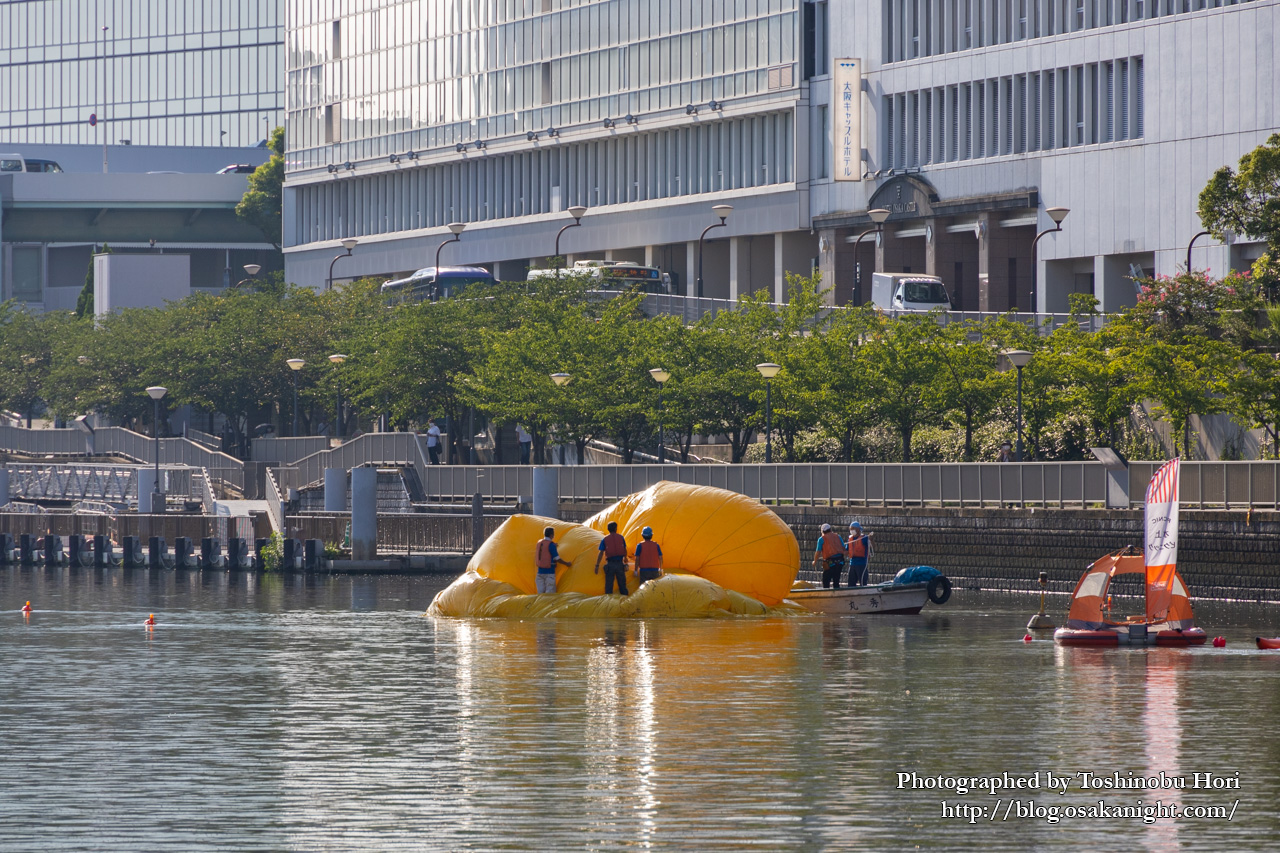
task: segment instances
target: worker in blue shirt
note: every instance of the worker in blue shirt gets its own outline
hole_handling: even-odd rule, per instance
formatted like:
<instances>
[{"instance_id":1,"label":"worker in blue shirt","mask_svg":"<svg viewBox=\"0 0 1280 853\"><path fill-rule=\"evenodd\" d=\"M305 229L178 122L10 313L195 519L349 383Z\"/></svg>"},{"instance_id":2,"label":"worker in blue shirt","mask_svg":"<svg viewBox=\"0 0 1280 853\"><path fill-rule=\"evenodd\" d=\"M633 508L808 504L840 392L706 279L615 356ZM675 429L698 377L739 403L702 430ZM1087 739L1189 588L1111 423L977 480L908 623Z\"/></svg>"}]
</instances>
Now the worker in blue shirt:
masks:
<instances>
[{"instance_id":1,"label":"worker in blue shirt","mask_svg":"<svg viewBox=\"0 0 1280 853\"><path fill-rule=\"evenodd\" d=\"M824 523L821 528L821 534L817 541L814 556L814 564L815 570L819 570L821 566L826 565L822 572L822 582L823 588L839 588L839 580L845 564L846 546L842 538L834 531L829 523Z\"/></svg>"}]
</instances>

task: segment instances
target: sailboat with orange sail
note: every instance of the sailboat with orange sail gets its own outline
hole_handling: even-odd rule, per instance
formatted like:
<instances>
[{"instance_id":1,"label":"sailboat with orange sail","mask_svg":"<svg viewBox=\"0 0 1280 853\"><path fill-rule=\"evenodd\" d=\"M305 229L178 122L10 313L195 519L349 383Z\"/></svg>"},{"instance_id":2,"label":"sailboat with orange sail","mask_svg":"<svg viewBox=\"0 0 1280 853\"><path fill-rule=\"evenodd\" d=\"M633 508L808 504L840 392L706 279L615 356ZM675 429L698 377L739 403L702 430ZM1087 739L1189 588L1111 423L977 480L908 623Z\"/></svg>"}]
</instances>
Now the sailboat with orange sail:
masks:
<instances>
[{"instance_id":1,"label":"sailboat with orange sail","mask_svg":"<svg viewBox=\"0 0 1280 853\"><path fill-rule=\"evenodd\" d=\"M1121 644L1175 646L1201 645L1206 642L1207 633L1194 625L1193 612L1186 585L1176 569L1178 526L1178 486L1179 458L1164 464L1152 478L1146 493L1144 549L1130 547L1099 559L1089 566L1076 586L1065 626L1055 632L1055 641L1065 645L1117 645ZM1118 618L1112 615L1108 591L1116 576L1142 573L1145 577L1145 610L1144 614Z\"/></svg>"}]
</instances>

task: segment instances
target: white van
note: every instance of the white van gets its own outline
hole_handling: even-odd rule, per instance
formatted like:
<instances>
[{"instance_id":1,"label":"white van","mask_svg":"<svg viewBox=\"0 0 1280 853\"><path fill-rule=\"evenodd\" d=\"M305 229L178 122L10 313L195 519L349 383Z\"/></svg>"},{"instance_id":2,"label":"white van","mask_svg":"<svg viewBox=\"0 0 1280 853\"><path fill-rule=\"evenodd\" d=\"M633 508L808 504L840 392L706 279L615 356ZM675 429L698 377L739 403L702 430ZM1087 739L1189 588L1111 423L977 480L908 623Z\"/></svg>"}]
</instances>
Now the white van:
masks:
<instances>
[{"instance_id":1,"label":"white van","mask_svg":"<svg viewBox=\"0 0 1280 853\"><path fill-rule=\"evenodd\" d=\"M942 280L935 276L907 273L877 273L872 275L872 303L886 311L921 312L935 309L952 310L951 301Z\"/></svg>"}]
</instances>

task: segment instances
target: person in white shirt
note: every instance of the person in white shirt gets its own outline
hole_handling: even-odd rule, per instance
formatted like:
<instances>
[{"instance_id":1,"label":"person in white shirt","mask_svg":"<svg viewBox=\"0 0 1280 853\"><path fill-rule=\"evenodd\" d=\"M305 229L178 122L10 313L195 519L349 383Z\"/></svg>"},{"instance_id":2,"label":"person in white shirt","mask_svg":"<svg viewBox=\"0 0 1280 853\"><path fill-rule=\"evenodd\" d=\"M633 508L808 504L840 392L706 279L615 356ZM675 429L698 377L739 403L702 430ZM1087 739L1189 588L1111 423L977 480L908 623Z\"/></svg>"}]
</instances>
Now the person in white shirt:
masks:
<instances>
[{"instance_id":1,"label":"person in white shirt","mask_svg":"<svg viewBox=\"0 0 1280 853\"><path fill-rule=\"evenodd\" d=\"M439 465L441 431L435 420L431 419L429 427L427 431L427 447L431 465Z\"/></svg>"},{"instance_id":2,"label":"person in white shirt","mask_svg":"<svg viewBox=\"0 0 1280 853\"><path fill-rule=\"evenodd\" d=\"M517 436L520 447L520 465L528 465L530 461L531 448L532 442L532 435L524 428L522 424L517 424L516 427Z\"/></svg>"}]
</instances>

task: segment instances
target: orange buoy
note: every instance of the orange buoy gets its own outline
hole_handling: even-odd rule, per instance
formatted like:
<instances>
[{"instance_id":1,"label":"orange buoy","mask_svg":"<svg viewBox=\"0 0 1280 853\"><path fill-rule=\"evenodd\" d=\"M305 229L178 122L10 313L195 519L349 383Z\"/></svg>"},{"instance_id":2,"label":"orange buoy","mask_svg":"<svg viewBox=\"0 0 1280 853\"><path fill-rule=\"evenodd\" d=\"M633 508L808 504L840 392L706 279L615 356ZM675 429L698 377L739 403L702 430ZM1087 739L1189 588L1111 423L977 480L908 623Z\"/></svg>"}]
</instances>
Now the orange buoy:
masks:
<instances>
[{"instance_id":1,"label":"orange buoy","mask_svg":"<svg viewBox=\"0 0 1280 853\"><path fill-rule=\"evenodd\" d=\"M146 625L148 629L152 628L156 624L154 614L150 614L144 624Z\"/></svg>"},{"instance_id":2,"label":"orange buoy","mask_svg":"<svg viewBox=\"0 0 1280 853\"><path fill-rule=\"evenodd\" d=\"M33 609L30 602L31 601L27 601L21 609L21 612L28 615L33 612Z\"/></svg>"}]
</instances>

